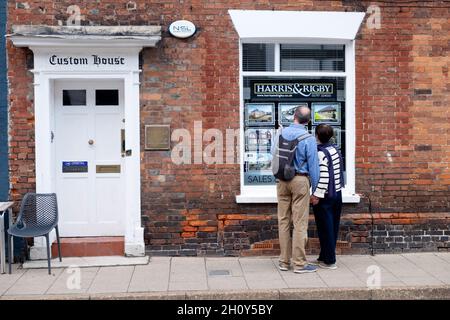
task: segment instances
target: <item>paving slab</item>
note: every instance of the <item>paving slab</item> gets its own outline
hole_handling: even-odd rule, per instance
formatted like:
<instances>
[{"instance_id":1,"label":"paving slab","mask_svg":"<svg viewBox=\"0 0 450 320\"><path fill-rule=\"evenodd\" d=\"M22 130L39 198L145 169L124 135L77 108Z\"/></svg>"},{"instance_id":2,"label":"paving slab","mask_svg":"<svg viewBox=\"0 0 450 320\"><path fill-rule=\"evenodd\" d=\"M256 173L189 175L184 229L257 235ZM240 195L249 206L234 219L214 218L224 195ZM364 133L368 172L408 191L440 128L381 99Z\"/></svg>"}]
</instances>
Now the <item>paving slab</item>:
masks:
<instances>
[{"instance_id":1,"label":"paving slab","mask_svg":"<svg viewBox=\"0 0 450 320\"><path fill-rule=\"evenodd\" d=\"M367 287L366 283L359 279L346 265L342 263L338 263L338 268L334 270L325 269L319 268L317 272L318 275L328 287L350 288L359 287Z\"/></svg>"},{"instance_id":2,"label":"paving slab","mask_svg":"<svg viewBox=\"0 0 450 320\"><path fill-rule=\"evenodd\" d=\"M238 277L230 276L216 276L214 277L208 277L208 285L209 289L214 290L230 290L249 289L247 285L247 283L244 277L242 276Z\"/></svg>"},{"instance_id":3,"label":"paving slab","mask_svg":"<svg viewBox=\"0 0 450 320\"><path fill-rule=\"evenodd\" d=\"M402 277L401 279L403 283L407 286L439 286L444 285L444 283L438 279L429 276L427 277Z\"/></svg>"},{"instance_id":4,"label":"paving slab","mask_svg":"<svg viewBox=\"0 0 450 320\"><path fill-rule=\"evenodd\" d=\"M450 252L435 252L434 255L445 261L450 264Z\"/></svg>"},{"instance_id":5,"label":"paving slab","mask_svg":"<svg viewBox=\"0 0 450 320\"><path fill-rule=\"evenodd\" d=\"M396 277L403 281L403 278L411 278L415 277L420 278L424 278L428 277L432 278L428 273L423 270L419 268L413 263L401 255L392 254L390 255L376 255L372 257L376 265L379 265L385 268L390 272Z\"/></svg>"},{"instance_id":6,"label":"paving slab","mask_svg":"<svg viewBox=\"0 0 450 320\"><path fill-rule=\"evenodd\" d=\"M221 258L206 258L206 269L208 273L208 277L210 274L210 272L217 271L229 271L231 276L243 276L243 271L238 259L234 258Z\"/></svg>"},{"instance_id":7,"label":"paving slab","mask_svg":"<svg viewBox=\"0 0 450 320\"><path fill-rule=\"evenodd\" d=\"M320 277L317 273L305 274L296 274L290 271L287 273L283 272L282 275L283 279L289 288L324 288L328 287L327 285Z\"/></svg>"},{"instance_id":8,"label":"paving slab","mask_svg":"<svg viewBox=\"0 0 450 320\"><path fill-rule=\"evenodd\" d=\"M117 267L102 267L97 273L91 285L88 290L88 293L106 293L123 292L127 292L131 279L135 267L131 266L121 266Z\"/></svg>"},{"instance_id":9,"label":"paving slab","mask_svg":"<svg viewBox=\"0 0 450 320\"><path fill-rule=\"evenodd\" d=\"M171 259L170 276L170 281L177 282L181 282L185 281L190 282L197 280L206 282L206 269L205 262L204 258L185 258L175 257Z\"/></svg>"},{"instance_id":10,"label":"paving slab","mask_svg":"<svg viewBox=\"0 0 450 320\"><path fill-rule=\"evenodd\" d=\"M47 291L53 284L56 280L62 271L62 269L52 269L52 273L53 274L49 275L47 269L35 269L31 270L27 270L4 294L5 296L12 295L44 295Z\"/></svg>"},{"instance_id":11,"label":"paving slab","mask_svg":"<svg viewBox=\"0 0 450 320\"><path fill-rule=\"evenodd\" d=\"M273 260L269 258L270 259L264 258L239 258L239 261L241 266L243 270L246 274L251 273L260 273L258 274L267 273L272 273L276 271L277 271L277 269L273 262Z\"/></svg>"},{"instance_id":12,"label":"paving slab","mask_svg":"<svg viewBox=\"0 0 450 320\"><path fill-rule=\"evenodd\" d=\"M147 265L142 265L136 266L129 285L128 292L164 291L168 290L169 277L170 273L170 258L165 258L161 259L154 259Z\"/></svg>"},{"instance_id":13,"label":"paving slab","mask_svg":"<svg viewBox=\"0 0 450 320\"><path fill-rule=\"evenodd\" d=\"M204 290L208 290L208 286L205 279L205 281L204 281L199 282L195 281L177 281L179 282L171 281L169 284L169 291L179 291Z\"/></svg>"},{"instance_id":14,"label":"paving slab","mask_svg":"<svg viewBox=\"0 0 450 320\"><path fill-rule=\"evenodd\" d=\"M170 273L169 280L169 291L192 290L208 290L205 260L204 258L193 258L175 257L171 259Z\"/></svg>"},{"instance_id":15,"label":"paving slab","mask_svg":"<svg viewBox=\"0 0 450 320\"><path fill-rule=\"evenodd\" d=\"M442 263L442 259L435 255L431 253L424 254L403 254L404 257L429 274L441 282L446 284L450 284L450 264Z\"/></svg>"},{"instance_id":16,"label":"paving slab","mask_svg":"<svg viewBox=\"0 0 450 320\"><path fill-rule=\"evenodd\" d=\"M284 280L280 278L280 280L266 280L262 279L256 280L251 280L247 279L247 283L249 288L252 290L258 290L279 289L283 289L288 288L287 284Z\"/></svg>"},{"instance_id":17,"label":"paving slab","mask_svg":"<svg viewBox=\"0 0 450 320\"><path fill-rule=\"evenodd\" d=\"M231 290L248 289L248 287L244 275L243 271L238 259L234 258L206 258L206 268L208 285L209 289L214 290Z\"/></svg>"},{"instance_id":18,"label":"paving slab","mask_svg":"<svg viewBox=\"0 0 450 320\"><path fill-rule=\"evenodd\" d=\"M239 261L245 277L249 281L256 281L260 280L269 281L282 281L282 278L279 272L277 267L273 263L272 259L254 259L240 258Z\"/></svg>"},{"instance_id":19,"label":"paving slab","mask_svg":"<svg viewBox=\"0 0 450 320\"><path fill-rule=\"evenodd\" d=\"M338 267L343 266L347 268L360 280L364 283L369 284L373 283L370 278L375 275L375 272L379 272L380 280L380 287L393 286L404 286L405 284L398 278L393 274L386 269L369 256L360 256L340 256L337 263Z\"/></svg>"},{"instance_id":20,"label":"paving slab","mask_svg":"<svg viewBox=\"0 0 450 320\"><path fill-rule=\"evenodd\" d=\"M61 273L52 286L48 289L47 294L57 295L70 294L79 294L86 293L88 289L91 285L100 268L66 268Z\"/></svg>"},{"instance_id":21,"label":"paving slab","mask_svg":"<svg viewBox=\"0 0 450 320\"><path fill-rule=\"evenodd\" d=\"M26 271L21 268L19 268L18 264L16 264L12 266L12 272L11 274L5 273L7 274L0 274L0 296L3 294L12 286L19 280Z\"/></svg>"}]
</instances>

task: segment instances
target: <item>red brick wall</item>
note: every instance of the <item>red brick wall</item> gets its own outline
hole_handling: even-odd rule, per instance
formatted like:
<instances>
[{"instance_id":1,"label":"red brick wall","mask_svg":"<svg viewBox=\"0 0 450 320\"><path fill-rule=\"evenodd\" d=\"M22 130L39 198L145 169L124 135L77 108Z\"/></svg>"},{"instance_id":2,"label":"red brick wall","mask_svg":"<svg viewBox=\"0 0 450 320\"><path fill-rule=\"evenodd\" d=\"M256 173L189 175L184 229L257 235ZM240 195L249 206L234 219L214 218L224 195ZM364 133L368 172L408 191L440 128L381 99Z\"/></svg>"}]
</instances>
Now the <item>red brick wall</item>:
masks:
<instances>
[{"instance_id":1,"label":"red brick wall","mask_svg":"<svg viewBox=\"0 0 450 320\"><path fill-rule=\"evenodd\" d=\"M369 29L363 22L356 46L357 93L356 108L356 180L357 192L369 195L374 212L448 212L450 196L449 141L450 131L448 81L449 8L445 1L423 2L403 2L288 0L266 1L137 1L137 10L128 10L126 0L96 2L78 1L84 16L83 24L120 25L161 25L165 30L172 21L184 18L192 21L198 26L198 34L187 40L174 39L164 31L163 38L156 48L145 49L142 54L141 124L170 124L172 129L181 128L192 129L194 121L203 121L203 130L210 127L220 129L239 128L238 39L226 10L233 9L365 11L370 4L378 4L381 9L381 29ZM278 249L266 244L277 238L276 205L237 205L234 196L239 193L239 165L173 165L169 152L142 151L142 217L145 228L145 240L149 251L167 254L235 254L247 252L260 242L259 248ZM27 70L28 50L14 48L8 43L10 92L10 171L13 199L19 199L26 191L34 189L33 95L32 76ZM68 17L66 10L73 1L9 1L9 24L43 24L56 25ZM343 225L343 239L359 250L368 250L371 222L363 226L349 222L352 226ZM346 205L345 213L367 213L369 201L364 198L360 205ZM448 229L448 219L442 222Z\"/></svg>"},{"instance_id":2,"label":"red brick wall","mask_svg":"<svg viewBox=\"0 0 450 320\"><path fill-rule=\"evenodd\" d=\"M371 195L375 211L418 212L449 211L450 196L450 154L448 150L450 127L448 108L449 98L448 90L449 46L449 8L444 8L444 2L436 1L415 7L382 6L382 28L378 30L363 28L357 42L357 89L356 100L357 190Z\"/></svg>"}]
</instances>

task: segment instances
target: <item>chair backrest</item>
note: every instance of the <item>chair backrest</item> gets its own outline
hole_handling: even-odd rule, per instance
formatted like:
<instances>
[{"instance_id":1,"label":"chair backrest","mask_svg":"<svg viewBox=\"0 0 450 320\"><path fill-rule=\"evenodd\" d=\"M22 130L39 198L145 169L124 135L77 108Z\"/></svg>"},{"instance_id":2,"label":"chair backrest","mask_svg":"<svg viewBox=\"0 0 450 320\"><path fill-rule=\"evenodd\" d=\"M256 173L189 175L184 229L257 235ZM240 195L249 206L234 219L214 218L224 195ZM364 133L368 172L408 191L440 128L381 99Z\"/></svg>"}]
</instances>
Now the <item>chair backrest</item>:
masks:
<instances>
[{"instance_id":1,"label":"chair backrest","mask_svg":"<svg viewBox=\"0 0 450 320\"><path fill-rule=\"evenodd\" d=\"M54 193L45 194L27 193L23 198L17 222L17 224L24 224L27 228L31 227L34 228L51 229L58 224L58 210L56 194Z\"/></svg>"}]
</instances>

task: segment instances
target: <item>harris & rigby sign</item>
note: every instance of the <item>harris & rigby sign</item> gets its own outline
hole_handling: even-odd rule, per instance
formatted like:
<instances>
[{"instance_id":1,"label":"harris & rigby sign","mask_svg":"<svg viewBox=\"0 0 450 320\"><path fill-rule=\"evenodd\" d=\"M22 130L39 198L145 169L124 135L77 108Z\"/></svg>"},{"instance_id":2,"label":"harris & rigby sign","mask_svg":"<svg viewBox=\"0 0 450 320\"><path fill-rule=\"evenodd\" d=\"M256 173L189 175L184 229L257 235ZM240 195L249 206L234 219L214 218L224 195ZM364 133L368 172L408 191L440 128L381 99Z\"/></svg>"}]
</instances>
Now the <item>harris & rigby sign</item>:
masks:
<instances>
[{"instance_id":1,"label":"harris & rigby sign","mask_svg":"<svg viewBox=\"0 0 450 320\"><path fill-rule=\"evenodd\" d=\"M298 80L294 81L290 80L268 81L260 81L256 80L250 82L251 92L251 100L271 100L275 99L280 100L289 100L302 101L314 99L336 99L337 94L336 83L334 80Z\"/></svg>"}]
</instances>

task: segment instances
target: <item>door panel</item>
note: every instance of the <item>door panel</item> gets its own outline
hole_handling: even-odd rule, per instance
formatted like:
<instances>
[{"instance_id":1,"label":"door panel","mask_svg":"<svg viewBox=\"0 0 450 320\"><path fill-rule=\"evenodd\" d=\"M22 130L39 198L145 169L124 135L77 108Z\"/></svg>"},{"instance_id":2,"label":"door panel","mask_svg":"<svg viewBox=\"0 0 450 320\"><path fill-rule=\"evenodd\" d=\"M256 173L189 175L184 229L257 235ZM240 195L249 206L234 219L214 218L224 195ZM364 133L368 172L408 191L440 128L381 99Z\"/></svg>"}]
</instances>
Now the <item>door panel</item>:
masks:
<instances>
[{"instance_id":1,"label":"door panel","mask_svg":"<svg viewBox=\"0 0 450 320\"><path fill-rule=\"evenodd\" d=\"M61 224L67 224L70 228L89 223L88 192L80 192L80 190L89 190L89 184L88 186L89 179L86 177L82 177L80 173L77 177L72 177L63 179L58 186L60 190L64 186L64 192L58 192L58 204Z\"/></svg>"},{"instance_id":2,"label":"door panel","mask_svg":"<svg viewBox=\"0 0 450 320\"><path fill-rule=\"evenodd\" d=\"M89 156L90 151L87 143L90 136L88 123L89 123L89 114L63 114L60 118L61 122L57 124L57 130L58 135L56 139L64 143L64 150L59 151L68 159L72 159L69 161L82 161Z\"/></svg>"},{"instance_id":3,"label":"door panel","mask_svg":"<svg viewBox=\"0 0 450 320\"><path fill-rule=\"evenodd\" d=\"M110 125L110 124L118 121L120 115L116 114L109 114L97 113L95 118L96 120L96 128L101 128L101 130L96 130L96 146L95 150L96 154L96 159L97 163L101 163L106 162L105 164L113 163L120 164L121 158L121 142L120 127Z\"/></svg>"},{"instance_id":4,"label":"door panel","mask_svg":"<svg viewBox=\"0 0 450 320\"><path fill-rule=\"evenodd\" d=\"M112 176L112 174L103 174L105 175L109 175L109 177L104 176L96 178L96 190L98 195L96 198L96 203L98 215L97 218L99 223L113 223L118 220L120 215L124 213L120 210L122 206L118 203L118 199L122 199L121 188L121 181L119 176Z\"/></svg>"},{"instance_id":5,"label":"door panel","mask_svg":"<svg viewBox=\"0 0 450 320\"><path fill-rule=\"evenodd\" d=\"M60 81L55 84L55 126L56 184L59 206L59 221L61 236L66 237L91 236L119 236L124 235L125 224L124 199L124 186L123 175L124 159L121 155L121 130L124 126L123 119L123 86L121 82L100 80L98 81ZM62 172L62 162L84 161L88 163L88 172ZM97 105L103 101L116 103L119 105L111 106ZM97 173L97 165L110 165L104 170ZM112 168L120 168L120 172L109 173ZM96 96L96 91L100 88L102 96ZM87 92L84 97L82 91Z\"/></svg>"}]
</instances>

